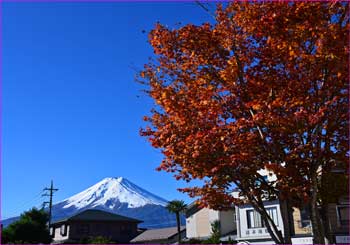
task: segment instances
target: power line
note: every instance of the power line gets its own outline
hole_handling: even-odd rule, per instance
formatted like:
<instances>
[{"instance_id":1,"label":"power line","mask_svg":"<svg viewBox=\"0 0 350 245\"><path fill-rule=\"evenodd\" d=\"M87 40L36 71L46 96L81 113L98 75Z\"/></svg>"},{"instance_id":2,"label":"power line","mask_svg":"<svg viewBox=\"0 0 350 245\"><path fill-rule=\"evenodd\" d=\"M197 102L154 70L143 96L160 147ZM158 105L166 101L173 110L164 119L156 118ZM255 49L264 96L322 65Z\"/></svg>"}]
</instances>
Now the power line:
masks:
<instances>
[{"instance_id":1,"label":"power line","mask_svg":"<svg viewBox=\"0 0 350 245\"><path fill-rule=\"evenodd\" d=\"M13 216L19 215L19 213L30 206L38 206L40 205L35 205L42 198L41 194L44 192L42 190L40 193L36 194L33 198L28 201L23 201L16 204L18 205L13 206L11 210L10 208L10 212L8 212L8 218L10 218ZM33 203L34 205L32 205Z\"/></svg>"},{"instance_id":2,"label":"power line","mask_svg":"<svg viewBox=\"0 0 350 245\"><path fill-rule=\"evenodd\" d=\"M207 12L207 14L208 14L213 18L216 20L216 18L214 14L201 2L200 1L196 1L194 2Z\"/></svg>"},{"instance_id":3,"label":"power line","mask_svg":"<svg viewBox=\"0 0 350 245\"><path fill-rule=\"evenodd\" d=\"M47 196L49 197L49 201L43 202L43 209L47 203L48 205L49 203L49 217L48 226L50 229L52 214L52 203L53 193L56 191L58 191L58 189L53 187L53 182L51 179L51 186L48 188L44 188L43 191L47 191L49 192L42 195L43 196Z\"/></svg>"}]
</instances>

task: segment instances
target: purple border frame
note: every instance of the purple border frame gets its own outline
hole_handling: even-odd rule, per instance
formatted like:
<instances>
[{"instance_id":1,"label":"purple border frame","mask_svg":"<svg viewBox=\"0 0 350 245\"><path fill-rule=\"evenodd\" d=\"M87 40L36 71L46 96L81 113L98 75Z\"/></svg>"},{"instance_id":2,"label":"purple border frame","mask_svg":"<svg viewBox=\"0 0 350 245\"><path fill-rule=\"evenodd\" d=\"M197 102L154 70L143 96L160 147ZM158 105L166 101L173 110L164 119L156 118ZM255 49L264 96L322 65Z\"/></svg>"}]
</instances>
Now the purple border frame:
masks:
<instances>
[{"instance_id":1,"label":"purple border frame","mask_svg":"<svg viewBox=\"0 0 350 245\"><path fill-rule=\"evenodd\" d=\"M3 32L3 3L19 2L24 3L28 3L43 2L47 3L52 2L58 3L59 2L65 3L66 2L92 2L101 3L118 2L122 3L133 2L153 3L151 2L173 2L171 3L180 2L196 2L193 0L0 0L0 222L2 219L2 161L3 157L2 153L3 153L2 149L3 137L3 125L2 121L3 111L3 92L2 88L3 82L3 44L2 40L3 40L2 36ZM332 2L335 0L294 0L294 2ZM229 0L219 1L221 0L207 0L202 2L229 2ZM269 0L275 2L292 2L289 0ZM0 229L0 245L1 243L1 238L2 229ZM235 0L241 2L245 2L250 0ZM349 0L342 0L348 2Z\"/></svg>"}]
</instances>

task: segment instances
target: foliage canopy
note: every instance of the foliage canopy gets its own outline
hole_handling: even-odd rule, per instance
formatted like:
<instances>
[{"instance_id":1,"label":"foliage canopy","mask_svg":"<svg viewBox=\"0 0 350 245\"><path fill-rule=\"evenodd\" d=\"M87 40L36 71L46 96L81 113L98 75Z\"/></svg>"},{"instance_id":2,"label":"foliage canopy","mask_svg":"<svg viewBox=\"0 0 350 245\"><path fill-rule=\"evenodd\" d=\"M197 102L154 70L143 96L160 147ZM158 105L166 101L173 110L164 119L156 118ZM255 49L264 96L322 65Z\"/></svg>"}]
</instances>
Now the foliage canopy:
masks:
<instances>
[{"instance_id":1,"label":"foliage canopy","mask_svg":"<svg viewBox=\"0 0 350 245\"><path fill-rule=\"evenodd\" d=\"M2 243L26 243L31 244L40 243L49 244L51 241L51 237L48 230L47 226L48 218L48 214L43 210L39 210L34 208L30 210L21 214L20 219L17 221L11 224L7 227L3 229L2 236Z\"/></svg>"},{"instance_id":2,"label":"foliage canopy","mask_svg":"<svg viewBox=\"0 0 350 245\"><path fill-rule=\"evenodd\" d=\"M231 196L233 183L239 188L244 199L258 208L264 198L287 200L294 206L310 202L313 206L313 229L317 228L318 211L315 205L320 197L319 188L323 177L335 168L340 168L348 174L349 139L349 4L342 2L265 2L261 3L233 2L224 7L218 5L215 24L205 23L199 26L189 24L174 30L158 23L150 33L149 40L156 56L140 74L142 82L148 85L148 93L156 103L151 116L144 118L150 125L141 131L141 135L146 136L154 147L162 150L164 158L158 169L174 173L176 178L188 181L195 179L205 180L202 186L181 189L192 197L199 196L202 205L220 209L227 208L234 203L241 203L242 199ZM277 180L268 183L258 171L262 169L272 170Z\"/></svg>"}]
</instances>

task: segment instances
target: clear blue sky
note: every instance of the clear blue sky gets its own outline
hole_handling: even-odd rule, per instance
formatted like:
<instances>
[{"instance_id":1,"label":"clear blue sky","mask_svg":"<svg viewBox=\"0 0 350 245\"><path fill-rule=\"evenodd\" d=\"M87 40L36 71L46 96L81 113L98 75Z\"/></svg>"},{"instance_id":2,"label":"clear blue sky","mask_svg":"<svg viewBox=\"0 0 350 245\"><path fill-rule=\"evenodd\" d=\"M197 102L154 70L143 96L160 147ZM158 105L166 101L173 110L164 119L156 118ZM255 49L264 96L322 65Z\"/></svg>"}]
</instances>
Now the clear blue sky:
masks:
<instances>
[{"instance_id":1,"label":"clear blue sky","mask_svg":"<svg viewBox=\"0 0 350 245\"><path fill-rule=\"evenodd\" d=\"M133 68L140 69L152 54L151 48L147 41L147 33L157 21L172 27L178 22L200 24L212 18L194 3L134 3L3 3L3 78L2 179L2 218L10 217L44 201L39 194L43 188L49 185L51 178L60 190L53 196L56 202L83 190L104 178L122 176L152 192L167 199L179 198L190 201L187 196L175 191L186 184L175 181L170 173L158 172L154 170L162 158L161 154L150 146L146 139L139 136L139 129L143 124L142 117L150 112L152 101L140 92L142 86L134 81L135 72Z\"/></svg>"}]
</instances>

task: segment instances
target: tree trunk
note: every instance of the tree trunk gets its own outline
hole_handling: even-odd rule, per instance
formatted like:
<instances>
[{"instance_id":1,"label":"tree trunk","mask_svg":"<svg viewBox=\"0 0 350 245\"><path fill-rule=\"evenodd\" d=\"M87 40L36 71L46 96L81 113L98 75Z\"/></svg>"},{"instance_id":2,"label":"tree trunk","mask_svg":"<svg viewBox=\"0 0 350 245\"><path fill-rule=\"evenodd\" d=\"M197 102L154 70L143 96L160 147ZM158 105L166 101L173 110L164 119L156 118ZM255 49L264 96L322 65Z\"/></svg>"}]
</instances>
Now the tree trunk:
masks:
<instances>
[{"instance_id":1,"label":"tree trunk","mask_svg":"<svg viewBox=\"0 0 350 245\"><path fill-rule=\"evenodd\" d=\"M324 225L325 237L326 237L328 241L326 242L329 244L334 244L335 242L332 235L332 227L331 227L329 218L328 209L327 205L323 204L322 207L322 220L324 221L323 224Z\"/></svg>"},{"instance_id":2,"label":"tree trunk","mask_svg":"<svg viewBox=\"0 0 350 245\"><path fill-rule=\"evenodd\" d=\"M291 238L292 232L291 221L290 216L290 212L292 212L292 209L290 208L289 201L287 200L280 200L280 204L281 214L283 222L284 232L284 243L287 244L292 244Z\"/></svg>"},{"instance_id":3,"label":"tree trunk","mask_svg":"<svg viewBox=\"0 0 350 245\"><path fill-rule=\"evenodd\" d=\"M323 244L325 243L324 234L322 223L317 204L317 196L318 192L317 179L317 174L315 170L315 173L312 173L311 180L311 198L310 202L311 210L310 216L312 225L313 239L313 243L316 244Z\"/></svg>"},{"instance_id":4,"label":"tree trunk","mask_svg":"<svg viewBox=\"0 0 350 245\"><path fill-rule=\"evenodd\" d=\"M176 212L177 229L178 233L178 242L180 245L181 241L181 236L180 221L180 217L179 212Z\"/></svg>"},{"instance_id":5,"label":"tree trunk","mask_svg":"<svg viewBox=\"0 0 350 245\"><path fill-rule=\"evenodd\" d=\"M277 244L284 244L284 241L283 236L280 230L279 230L274 222L270 217L266 211L266 208L262 205L255 204L253 206L258 213L260 214L273 241Z\"/></svg>"},{"instance_id":6,"label":"tree trunk","mask_svg":"<svg viewBox=\"0 0 350 245\"><path fill-rule=\"evenodd\" d=\"M281 231L279 230L274 222L268 214L264 205L264 203L261 198L257 199L244 189L242 185L241 186L239 182L234 182L240 189L248 200L249 200L249 203L253 206L254 210L258 212L263 220L270 235L273 241L277 244L283 244L285 243Z\"/></svg>"},{"instance_id":7,"label":"tree trunk","mask_svg":"<svg viewBox=\"0 0 350 245\"><path fill-rule=\"evenodd\" d=\"M284 240L281 232L276 226L273 221L269 220L268 216L264 215L262 217L265 223L267 229L271 237L277 245L278 244L284 244Z\"/></svg>"}]
</instances>

